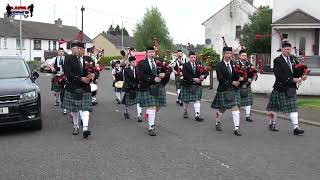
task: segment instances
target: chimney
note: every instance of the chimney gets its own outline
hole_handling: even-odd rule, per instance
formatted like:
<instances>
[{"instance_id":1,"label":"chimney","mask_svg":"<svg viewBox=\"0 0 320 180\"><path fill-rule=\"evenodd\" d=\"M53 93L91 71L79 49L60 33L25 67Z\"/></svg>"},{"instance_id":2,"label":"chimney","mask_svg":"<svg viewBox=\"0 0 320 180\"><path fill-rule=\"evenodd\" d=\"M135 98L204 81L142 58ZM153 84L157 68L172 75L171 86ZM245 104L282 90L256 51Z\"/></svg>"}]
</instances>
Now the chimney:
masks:
<instances>
[{"instance_id":1,"label":"chimney","mask_svg":"<svg viewBox=\"0 0 320 180\"><path fill-rule=\"evenodd\" d=\"M59 17L58 19L54 21L54 24L59 25L57 26L62 27L62 21Z\"/></svg>"},{"instance_id":2,"label":"chimney","mask_svg":"<svg viewBox=\"0 0 320 180\"><path fill-rule=\"evenodd\" d=\"M254 0L246 0L249 4L253 5Z\"/></svg>"}]
</instances>

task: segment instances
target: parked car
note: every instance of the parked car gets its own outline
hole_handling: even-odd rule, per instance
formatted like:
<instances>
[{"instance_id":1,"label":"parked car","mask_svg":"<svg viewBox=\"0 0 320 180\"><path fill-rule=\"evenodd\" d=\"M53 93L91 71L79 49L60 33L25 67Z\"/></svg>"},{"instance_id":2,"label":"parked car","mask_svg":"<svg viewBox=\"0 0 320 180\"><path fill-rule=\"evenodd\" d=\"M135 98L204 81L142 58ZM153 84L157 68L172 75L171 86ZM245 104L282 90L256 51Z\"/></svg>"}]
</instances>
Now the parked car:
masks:
<instances>
[{"instance_id":1,"label":"parked car","mask_svg":"<svg viewBox=\"0 0 320 180\"><path fill-rule=\"evenodd\" d=\"M35 83L35 81L39 76L38 72L35 71L31 72L26 62L21 57L13 56L0 56L0 120L0 126L8 125L23 124L31 125L32 128L38 130L42 129L41 106L41 98L40 89Z\"/></svg>"}]
</instances>

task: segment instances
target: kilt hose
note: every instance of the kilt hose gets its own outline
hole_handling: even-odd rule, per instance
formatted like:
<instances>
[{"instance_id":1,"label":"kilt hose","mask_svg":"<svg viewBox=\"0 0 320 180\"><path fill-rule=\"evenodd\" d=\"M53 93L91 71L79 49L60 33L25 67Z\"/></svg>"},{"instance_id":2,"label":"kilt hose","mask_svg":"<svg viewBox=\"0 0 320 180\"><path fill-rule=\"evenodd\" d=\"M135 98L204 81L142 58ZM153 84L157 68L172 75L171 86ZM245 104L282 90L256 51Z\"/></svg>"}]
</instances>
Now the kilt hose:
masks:
<instances>
[{"instance_id":1,"label":"kilt hose","mask_svg":"<svg viewBox=\"0 0 320 180\"><path fill-rule=\"evenodd\" d=\"M81 110L84 111L91 111L93 110L92 105L92 97L91 92L84 92L82 97L81 99L77 99L76 96L78 96L74 93L67 91L69 90L64 90L63 95L62 108L66 109L70 112L77 112Z\"/></svg>"},{"instance_id":2,"label":"kilt hose","mask_svg":"<svg viewBox=\"0 0 320 180\"><path fill-rule=\"evenodd\" d=\"M125 92L122 102L122 104L123 104L127 106L131 106L137 104L137 98L138 92L134 90L135 91Z\"/></svg>"},{"instance_id":3,"label":"kilt hose","mask_svg":"<svg viewBox=\"0 0 320 180\"><path fill-rule=\"evenodd\" d=\"M252 89L250 88L248 88L248 96L240 96L241 101L240 102L240 107L251 106L253 105L253 96Z\"/></svg>"},{"instance_id":4,"label":"kilt hose","mask_svg":"<svg viewBox=\"0 0 320 180\"><path fill-rule=\"evenodd\" d=\"M51 91L59 93L57 92L61 92L64 87L63 86L59 86L53 83L51 83Z\"/></svg>"},{"instance_id":5,"label":"kilt hose","mask_svg":"<svg viewBox=\"0 0 320 180\"><path fill-rule=\"evenodd\" d=\"M211 108L216 109L230 109L235 106L240 106L241 97L240 96L240 91L238 90L233 90L229 92L233 93L232 94L233 100L229 101L226 99L225 95L227 91L221 92L217 92L213 101L211 105Z\"/></svg>"},{"instance_id":6,"label":"kilt hose","mask_svg":"<svg viewBox=\"0 0 320 180\"><path fill-rule=\"evenodd\" d=\"M159 94L158 96L154 96L150 94L150 90L144 91L138 91L137 96L137 102L141 104L139 105L142 107L150 107L154 106L161 107L165 107L167 106L166 99L166 91L164 86L160 85L159 88Z\"/></svg>"},{"instance_id":7,"label":"kilt hose","mask_svg":"<svg viewBox=\"0 0 320 180\"><path fill-rule=\"evenodd\" d=\"M201 100L202 94L202 87L200 86L195 86L197 85L193 86L196 88L191 88L191 86L183 86L181 87L180 98L181 101L186 103L193 102L198 101L196 100Z\"/></svg>"},{"instance_id":8,"label":"kilt hose","mask_svg":"<svg viewBox=\"0 0 320 180\"><path fill-rule=\"evenodd\" d=\"M269 102L267 106L267 111L281 112L286 113L297 112L297 104L296 106L297 95L295 95L292 97L288 97L286 94L286 92L280 92L274 89L273 90L270 96Z\"/></svg>"}]
</instances>

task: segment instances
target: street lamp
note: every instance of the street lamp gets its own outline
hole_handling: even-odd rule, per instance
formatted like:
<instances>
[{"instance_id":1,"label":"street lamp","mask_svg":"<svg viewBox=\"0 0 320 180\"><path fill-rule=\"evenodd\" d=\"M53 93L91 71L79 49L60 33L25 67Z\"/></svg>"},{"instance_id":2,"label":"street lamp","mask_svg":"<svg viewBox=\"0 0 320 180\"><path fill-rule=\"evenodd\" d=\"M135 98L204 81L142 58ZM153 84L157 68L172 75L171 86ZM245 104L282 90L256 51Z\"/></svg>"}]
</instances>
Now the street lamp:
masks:
<instances>
[{"instance_id":1,"label":"street lamp","mask_svg":"<svg viewBox=\"0 0 320 180\"><path fill-rule=\"evenodd\" d=\"M83 34L83 13L85 10L85 9L82 5L81 9L82 17L82 23L81 30Z\"/></svg>"}]
</instances>

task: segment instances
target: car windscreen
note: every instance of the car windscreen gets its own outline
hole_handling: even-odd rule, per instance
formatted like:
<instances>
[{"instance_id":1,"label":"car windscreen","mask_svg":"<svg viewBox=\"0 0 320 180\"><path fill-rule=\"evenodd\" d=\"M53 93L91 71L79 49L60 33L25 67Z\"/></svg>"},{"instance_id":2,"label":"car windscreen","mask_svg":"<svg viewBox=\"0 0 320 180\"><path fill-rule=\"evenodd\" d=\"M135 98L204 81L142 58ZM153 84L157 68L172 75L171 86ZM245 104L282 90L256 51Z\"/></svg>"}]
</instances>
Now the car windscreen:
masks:
<instances>
[{"instance_id":1,"label":"car windscreen","mask_svg":"<svg viewBox=\"0 0 320 180\"><path fill-rule=\"evenodd\" d=\"M15 78L25 78L29 77L29 73L27 67L27 66L23 60L18 60L20 59L15 60L9 59L10 60L0 59L0 79Z\"/></svg>"}]
</instances>

